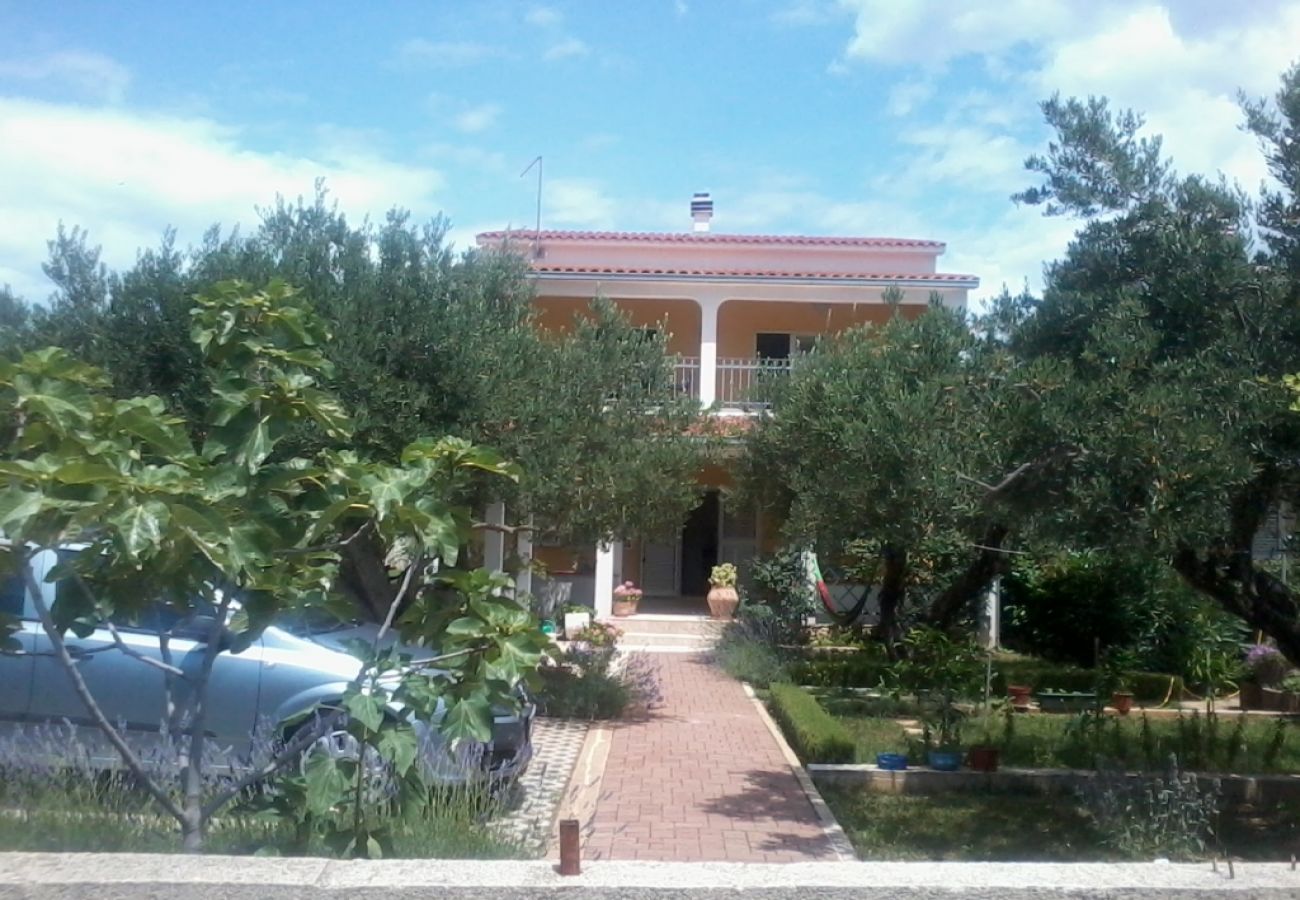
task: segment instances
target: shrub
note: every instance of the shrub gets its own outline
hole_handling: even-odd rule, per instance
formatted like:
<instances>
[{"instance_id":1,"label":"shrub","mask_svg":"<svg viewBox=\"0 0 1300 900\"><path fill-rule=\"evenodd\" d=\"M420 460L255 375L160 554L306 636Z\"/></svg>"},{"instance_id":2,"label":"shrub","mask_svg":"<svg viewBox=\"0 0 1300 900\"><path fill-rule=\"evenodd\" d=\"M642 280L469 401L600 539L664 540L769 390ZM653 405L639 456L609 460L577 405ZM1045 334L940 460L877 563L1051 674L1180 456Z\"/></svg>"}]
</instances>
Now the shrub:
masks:
<instances>
[{"instance_id":1,"label":"shrub","mask_svg":"<svg viewBox=\"0 0 1300 900\"><path fill-rule=\"evenodd\" d=\"M659 695L656 671L642 656L634 655L621 670L615 670L616 642L621 633L614 626L596 622L581 630L562 655L558 666L545 667L540 670L543 685L537 699L541 714L552 717L593 720L618 718L634 703L653 703Z\"/></svg>"},{"instance_id":2,"label":"shrub","mask_svg":"<svg viewBox=\"0 0 1300 900\"><path fill-rule=\"evenodd\" d=\"M845 726L834 718L806 691L793 685L775 684L771 686L771 705L774 717L780 725L798 755L805 762L832 763L853 762L855 755L855 742Z\"/></svg>"},{"instance_id":3,"label":"shrub","mask_svg":"<svg viewBox=\"0 0 1300 900\"><path fill-rule=\"evenodd\" d=\"M878 688L885 679L890 668L881 645L872 645L853 652L830 652L810 653L788 664L791 680L802 685L840 689L857 688Z\"/></svg>"},{"instance_id":4,"label":"shrub","mask_svg":"<svg viewBox=\"0 0 1300 900\"><path fill-rule=\"evenodd\" d=\"M752 603L765 607L772 612L771 638L778 643L802 643L804 636L804 624L808 616L814 613L818 606L816 594L809 583L802 552L792 549L784 549L774 554L756 560L751 568L750 577L753 589Z\"/></svg>"},{"instance_id":5,"label":"shrub","mask_svg":"<svg viewBox=\"0 0 1300 900\"><path fill-rule=\"evenodd\" d=\"M1053 689L1072 691L1095 691L1102 673L1097 670L1056 664L1034 659L1000 659L995 662L993 684L993 690L999 694L1005 693L1007 684L1022 684L1030 686L1034 691ZM1129 671L1122 673L1123 682L1140 703L1159 703L1168 698L1178 700L1184 691L1181 677L1158 673Z\"/></svg>"},{"instance_id":6,"label":"shrub","mask_svg":"<svg viewBox=\"0 0 1300 900\"><path fill-rule=\"evenodd\" d=\"M1290 669L1288 662L1275 647L1257 644L1250 647L1246 654L1245 667L1250 677L1261 686L1270 688L1279 686L1287 676Z\"/></svg>"},{"instance_id":7,"label":"shrub","mask_svg":"<svg viewBox=\"0 0 1300 900\"><path fill-rule=\"evenodd\" d=\"M1206 789L1202 789L1195 774L1180 772L1176 757L1171 756L1165 777L1129 779L1121 768L1102 768L1083 792L1083 800L1105 843L1113 849L1140 858L1165 857L1194 860L1204 854L1208 840L1214 838L1218 817L1219 784L1216 780Z\"/></svg>"},{"instance_id":8,"label":"shrub","mask_svg":"<svg viewBox=\"0 0 1300 900\"><path fill-rule=\"evenodd\" d=\"M790 681L790 675L785 656L771 636L773 612L765 607L742 607L736 620L726 627L714 649L714 661L732 677L764 689L772 683Z\"/></svg>"}]
</instances>

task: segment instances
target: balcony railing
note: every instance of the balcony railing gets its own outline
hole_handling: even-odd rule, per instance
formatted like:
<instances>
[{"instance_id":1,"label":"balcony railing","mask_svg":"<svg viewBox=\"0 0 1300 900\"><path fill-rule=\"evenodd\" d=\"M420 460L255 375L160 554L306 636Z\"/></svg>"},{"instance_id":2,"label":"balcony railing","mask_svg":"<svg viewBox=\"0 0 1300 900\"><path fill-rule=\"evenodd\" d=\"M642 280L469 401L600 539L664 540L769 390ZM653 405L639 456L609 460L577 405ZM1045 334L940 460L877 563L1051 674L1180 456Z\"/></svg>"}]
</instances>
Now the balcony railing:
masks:
<instances>
[{"instance_id":1,"label":"balcony railing","mask_svg":"<svg viewBox=\"0 0 1300 900\"><path fill-rule=\"evenodd\" d=\"M770 403L769 388L773 380L786 377L791 369L791 359L718 358L715 391L717 404L724 408L752 411L766 408Z\"/></svg>"},{"instance_id":2,"label":"balcony railing","mask_svg":"<svg viewBox=\"0 0 1300 900\"><path fill-rule=\"evenodd\" d=\"M700 385L699 381L700 369L700 358L680 356L676 358L675 369L675 388L678 395L698 398L700 394Z\"/></svg>"}]
</instances>

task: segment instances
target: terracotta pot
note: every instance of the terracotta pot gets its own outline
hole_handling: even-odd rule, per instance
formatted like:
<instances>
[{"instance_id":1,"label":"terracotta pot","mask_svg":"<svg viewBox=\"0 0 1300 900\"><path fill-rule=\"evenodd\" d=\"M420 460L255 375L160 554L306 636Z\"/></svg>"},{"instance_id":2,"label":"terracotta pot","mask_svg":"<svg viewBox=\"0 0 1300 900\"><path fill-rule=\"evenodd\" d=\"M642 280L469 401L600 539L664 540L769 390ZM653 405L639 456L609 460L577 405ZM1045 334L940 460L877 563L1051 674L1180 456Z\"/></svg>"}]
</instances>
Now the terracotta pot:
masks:
<instances>
[{"instance_id":1,"label":"terracotta pot","mask_svg":"<svg viewBox=\"0 0 1300 900\"><path fill-rule=\"evenodd\" d=\"M628 617L636 614L639 600L631 600L614 598L612 608L613 615L617 617Z\"/></svg>"},{"instance_id":2,"label":"terracotta pot","mask_svg":"<svg viewBox=\"0 0 1300 900\"><path fill-rule=\"evenodd\" d=\"M1239 698L1240 708L1244 710L1260 710L1264 708L1262 687L1257 683L1250 681L1243 681L1240 686Z\"/></svg>"},{"instance_id":3,"label":"terracotta pot","mask_svg":"<svg viewBox=\"0 0 1300 900\"><path fill-rule=\"evenodd\" d=\"M1031 686L1027 685L1014 685L1008 684L1007 689L1008 695L1014 708L1022 710L1028 709L1030 705L1030 696L1032 692Z\"/></svg>"},{"instance_id":4,"label":"terracotta pot","mask_svg":"<svg viewBox=\"0 0 1300 900\"><path fill-rule=\"evenodd\" d=\"M998 771L1000 750L997 746L974 746L969 749L967 764L970 769L983 772L994 772Z\"/></svg>"},{"instance_id":5,"label":"terracotta pot","mask_svg":"<svg viewBox=\"0 0 1300 900\"><path fill-rule=\"evenodd\" d=\"M1134 700L1134 696L1131 692L1123 691L1115 691L1112 696L1111 705L1119 715L1128 715L1132 708Z\"/></svg>"},{"instance_id":6,"label":"terracotta pot","mask_svg":"<svg viewBox=\"0 0 1300 900\"><path fill-rule=\"evenodd\" d=\"M712 586L707 596L707 600L711 617L717 619L728 619L732 618L739 603L738 593L734 587L728 587Z\"/></svg>"}]
</instances>

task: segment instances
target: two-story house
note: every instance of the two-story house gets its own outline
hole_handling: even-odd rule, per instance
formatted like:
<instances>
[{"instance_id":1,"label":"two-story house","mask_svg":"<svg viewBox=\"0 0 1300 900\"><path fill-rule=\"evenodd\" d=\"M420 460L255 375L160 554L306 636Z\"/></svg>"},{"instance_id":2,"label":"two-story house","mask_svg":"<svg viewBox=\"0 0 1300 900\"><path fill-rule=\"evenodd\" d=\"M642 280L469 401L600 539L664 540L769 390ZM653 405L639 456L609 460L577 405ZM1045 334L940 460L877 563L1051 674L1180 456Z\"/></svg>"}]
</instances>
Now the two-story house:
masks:
<instances>
[{"instance_id":1,"label":"two-story house","mask_svg":"<svg viewBox=\"0 0 1300 900\"><path fill-rule=\"evenodd\" d=\"M508 243L527 252L542 327L566 329L598 294L610 299L638 326L667 329L668 349L678 356L678 383L715 416L744 416L756 413L752 389L756 379L778 373L821 337L858 324L884 321L889 314L885 291L901 291L901 313L914 316L935 300L961 309L978 281L974 276L939 272L937 262L946 245L938 241L894 238L722 234L710 230L714 204L707 194L696 194L691 203L693 230L679 233L544 231L489 232L477 236L481 248L498 248ZM572 601L592 603L598 616L609 615L614 586L629 579L645 590L644 611L704 614L708 573L716 562L748 562L763 544L762 523L752 512L728 508L720 489L730 482L725 469L702 471L703 500L674 540L664 542L618 541L596 548L530 548L548 567L551 586L562 585Z\"/></svg>"}]
</instances>

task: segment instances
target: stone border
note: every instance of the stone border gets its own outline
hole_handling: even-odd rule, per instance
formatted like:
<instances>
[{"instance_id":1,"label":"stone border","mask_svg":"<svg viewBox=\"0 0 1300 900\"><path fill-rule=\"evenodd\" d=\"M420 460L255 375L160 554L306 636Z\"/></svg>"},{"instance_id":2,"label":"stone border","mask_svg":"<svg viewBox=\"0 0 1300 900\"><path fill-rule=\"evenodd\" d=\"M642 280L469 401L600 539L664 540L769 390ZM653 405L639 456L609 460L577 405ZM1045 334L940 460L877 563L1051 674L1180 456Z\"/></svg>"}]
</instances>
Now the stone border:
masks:
<instances>
[{"instance_id":1,"label":"stone border","mask_svg":"<svg viewBox=\"0 0 1300 900\"><path fill-rule=\"evenodd\" d=\"M948 772L924 768L911 768L900 771L883 770L874 765L856 764L811 764L806 768L811 777L827 783L862 787L870 792L901 794L936 794L951 791L980 791L1046 794L1063 794L1075 792L1094 777L1095 773L1089 770L1004 768L992 773L964 770ZM1231 804L1248 803L1269 806L1300 802L1300 775L1246 775L1195 773L1201 782L1219 781L1224 802ZM1150 773L1129 772L1127 778L1139 779Z\"/></svg>"},{"instance_id":2,"label":"stone border","mask_svg":"<svg viewBox=\"0 0 1300 900\"><path fill-rule=\"evenodd\" d=\"M604 771L612 743L612 728L606 723L593 721L588 729L584 743L576 761L566 790L557 808L552 824L549 859L557 860L559 851L558 824L561 820L573 818L580 822L581 845L585 848L592 829L592 822L599 802Z\"/></svg>"},{"instance_id":3,"label":"stone border","mask_svg":"<svg viewBox=\"0 0 1300 900\"><path fill-rule=\"evenodd\" d=\"M343 861L308 859L130 854L70 854L0 853L0 895L30 898L191 896L268 900L336 895L343 897L387 897L400 890L421 896L459 890L458 897L493 895L519 897L565 889L565 896L609 896L603 888L625 897L634 888L738 890L844 888L836 897L875 898L962 896L1007 900L1014 898L1126 898L1203 897L1228 893L1256 898L1293 898L1300 894L1300 874L1287 864L1237 863L1232 878L1222 864L1217 871L1208 864L1067 864L811 862L782 864L597 862L585 864L582 876L563 878L551 862L448 860Z\"/></svg>"},{"instance_id":4,"label":"stone border","mask_svg":"<svg viewBox=\"0 0 1300 900\"><path fill-rule=\"evenodd\" d=\"M855 850L807 771L789 745L779 727L771 717L762 701L758 698L751 685L742 681L742 687L780 749L786 761L817 816L825 836L837 860L843 862L857 859Z\"/></svg>"}]
</instances>

